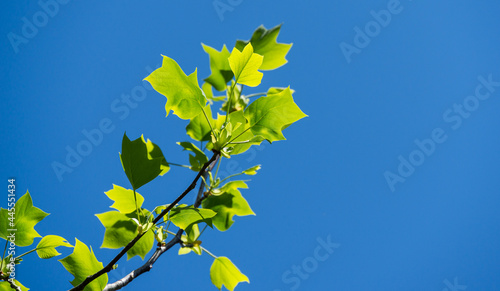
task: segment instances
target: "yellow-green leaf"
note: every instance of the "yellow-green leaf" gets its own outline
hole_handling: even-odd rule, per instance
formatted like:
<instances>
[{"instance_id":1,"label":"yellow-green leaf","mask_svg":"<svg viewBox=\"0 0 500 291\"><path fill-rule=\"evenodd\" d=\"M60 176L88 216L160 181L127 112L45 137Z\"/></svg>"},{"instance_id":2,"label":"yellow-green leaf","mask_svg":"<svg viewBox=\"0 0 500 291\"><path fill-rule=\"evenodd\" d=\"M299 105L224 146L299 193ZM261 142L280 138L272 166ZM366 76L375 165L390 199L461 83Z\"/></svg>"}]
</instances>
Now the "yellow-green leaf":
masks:
<instances>
[{"instance_id":1,"label":"yellow-green leaf","mask_svg":"<svg viewBox=\"0 0 500 291\"><path fill-rule=\"evenodd\" d=\"M113 189L110 190L104 193L112 200L115 202L109 207L115 209L124 214L130 213L136 210L136 203L134 197L134 190L126 189L117 185L113 184ZM139 208L141 208L144 201L143 196L136 192L137 206Z\"/></svg>"},{"instance_id":2,"label":"yellow-green leaf","mask_svg":"<svg viewBox=\"0 0 500 291\"><path fill-rule=\"evenodd\" d=\"M231 260L226 257L217 257L214 261L210 269L210 275L212 283L220 290L221 290L223 284L228 290L233 291L236 286L241 282L245 282L250 283L248 277L241 272L232 262Z\"/></svg>"},{"instance_id":3,"label":"yellow-green leaf","mask_svg":"<svg viewBox=\"0 0 500 291\"><path fill-rule=\"evenodd\" d=\"M30 193L27 190L26 194L19 198L15 204L15 211L9 212L8 209L0 208L0 237L7 240L11 233L15 233L15 239L14 241L17 246L28 246L32 244L34 240L34 238L41 237L34 228L37 223L39 222L49 214L36 207L34 207ZM9 213L13 213L12 217Z\"/></svg>"},{"instance_id":4,"label":"yellow-green leaf","mask_svg":"<svg viewBox=\"0 0 500 291\"><path fill-rule=\"evenodd\" d=\"M67 242L65 238L55 235L47 235L41 239L36 248L36 251L39 257L43 259L47 259L60 255L60 254L56 249L56 247L64 246L65 247L73 247L72 245Z\"/></svg>"},{"instance_id":5,"label":"yellow-green leaf","mask_svg":"<svg viewBox=\"0 0 500 291\"><path fill-rule=\"evenodd\" d=\"M10 285L8 282L2 281L0 283L0 291L12 291L14 290ZM22 291L26 291L30 290L30 289L24 286L18 281L15 278L14 280L14 284L19 287L20 287Z\"/></svg>"},{"instance_id":6,"label":"yellow-green leaf","mask_svg":"<svg viewBox=\"0 0 500 291\"><path fill-rule=\"evenodd\" d=\"M220 91L224 91L228 82L233 78L233 73L229 65L228 59L230 54L225 44L220 52L213 48L202 43L203 48L205 52L209 55L210 61L211 75L207 78L203 80L212 85L216 90Z\"/></svg>"},{"instance_id":7,"label":"yellow-green leaf","mask_svg":"<svg viewBox=\"0 0 500 291\"><path fill-rule=\"evenodd\" d=\"M178 227L182 229L186 229L191 224L203 221L211 225L211 220L209 219L216 215L216 212L209 209L201 209L195 208L191 206L187 207L178 206L172 209L169 218L172 223Z\"/></svg>"},{"instance_id":8,"label":"yellow-green leaf","mask_svg":"<svg viewBox=\"0 0 500 291\"><path fill-rule=\"evenodd\" d=\"M72 254L60 260L59 260L66 270L74 276L74 280L70 282L75 287L85 280L85 278L97 272L103 268L103 264L96 259L91 247L90 249L82 242L76 239L76 243ZM85 287L84 291L102 291L105 287L108 281L108 277L107 274L103 274Z\"/></svg>"},{"instance_id":9,"label":"yellow-green leaf","mask_svg":"<svg viewBox=\"0 0 500 291\"><path fill-rule=\"evenodd\" d=\"M292 44L277 43L277 38L282 24L268 30L262 25L255 30L250 41L245 41L239 40L236 43L236 48L241 51L249 42L254 46L254 52L265 57L260 68L262 70L273 70L287 63L286 56L292 45Z\"/></svg>"},{"instance_id":10,"label":"yellow-green leaf","mask_svg":"<svg viewBox=\"0 0 500 291\"><path fill-rule=\"evenodd\" d=\"M255 215L248 203L237 189L240 185L236 184L232 184L226 187L225 191L221 194L216 196L210 196L202 201L203 208L213 210L218 214L211 218L214 226L221 231L227 231L234 222L233 217L235 215L242 216L251 215Z\"/></svg>"},{"instance_id":11,"label":"yellow-green leaf","mask_svg":"<svg viewBox=\"0 0 500 291\"><path fill-rule=\"evenodd\" d=\"M236 48L233 49L229 58L229 64L234 74L236 82L239 84L246 85L252 87L258 86L261 82L263 75L264 74L258 71L262 63L263 59L261 55L254 53L252 45L248 44L241 52Z\"/></svg>"},{"instance_id":12,"label":"yellow-green leaf","mask_svg":"<svg viewBox=\"0 0 500 291\"><path fill-rule=\"evenodd\" d=\"M290 89L288 88L279 93L270 95L257 99L246 108L244 115L249 122L250 130L256 135L262 136L270 142L280 140L286 140L282 133L282 129L286 128L291 124L306 116L294 102Z\"/></svg>"},{"instance_id":13,"label":"yellow-green leaf","mask_svg":"<svg viewBox=\"0 0 500 291\"><path fill-rule=\"evenodd\" d=\"M199 114L201 110L206 104L206 100L198 84L197 77L197 71L195 70L191 75L187 76L176 62L169 57L163 56L163 60L162 67L157 69L144 79L149 82L155 90L167 98L167 102L165 108L167 117L171 109L175 115L182 119L190 119Z\"/></svg>"},{"instance_id":14,"label":"yellow-green leaf","mask_svg":"<svg viewBox=\"0 0 500 291\"><path fill-rule=\"evenodd\" d=\"M123 214L116 211L111 211L106 213L96 214L96 215L105 228L105 232L103 242L100 248L109 248L113 249L120 248L125 246L138 235L138 225L131 219L138 217L132 213L128 215ZM150 228L144 235L127 253L127 260L137 255L143 259L152 248L154 243L154 232ZM145 212L145 209L141 210Z\"/></svg>"}]
</instances>

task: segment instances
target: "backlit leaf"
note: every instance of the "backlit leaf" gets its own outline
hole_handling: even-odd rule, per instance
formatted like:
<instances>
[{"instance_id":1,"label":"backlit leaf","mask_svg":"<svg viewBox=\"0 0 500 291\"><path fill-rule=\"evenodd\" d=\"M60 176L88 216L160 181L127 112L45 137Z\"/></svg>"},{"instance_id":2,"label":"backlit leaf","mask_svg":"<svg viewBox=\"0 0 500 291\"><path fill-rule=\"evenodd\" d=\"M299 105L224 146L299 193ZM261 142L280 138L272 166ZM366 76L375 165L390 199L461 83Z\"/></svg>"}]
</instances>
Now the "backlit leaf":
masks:
<instances>
[{"instance_id":1,"label":"backlit leaf","mask_svg":"<svg viewBox=\"0 0 500 291\"><path fill-rule=\"evenodd\" d=\"M36 248L36 251L39 257L43 259L47 259L60 255L60 254L56 249L56 247L64 246L65 247L73 247L72 245L67 242L65 238L55 235L47 235L42 238L38 244Z\"/></svg>"},{"instance_id":2,"label":"backlit leaf","mask_svg":"<svg viewBox=\"0 0 500 291\"><path fill-rule=\"evenodd\" d=\"M113 249L120 248L125 246L138 235L138 225L131 218L136 218L135 214L126 215L115 211L105 212L107 213L95 214L106 229L103 241L101 248L109 248ZM127 253L127 260L137 255L144 259L145 255L150 251L154 243L154 233L150 228L146 233Z\"/></svg>"},{"instance_id":3,"label":"backlit leaf","mask_svg":"<svg viewBox=\"0 0 500 291\"><path fill-rule=\"evenodd\" d=\"M145 141L143 136L133 141L130 141L125 132L123 137L122 146L122 152L120 156L123 168L132 186L136 190L153 179L168 172L169 167L161 151L158 146L149 140Z\"/></svg>"},{"instance_id":4,"label":"backlit leaf","mask_svg":"<svg viewBox=\"0 0 500 291\"><path fill-rule=\"evenodd\" d=\"M182 229L186 229L191 224L203 221L210 225L211 223L210 218L214 217L217 213L209 209L204 209L194 208L191 206L187 207L176 207L171 210L170 215L170 220L173 224Z\"/></svg>"},{"instance_id":5,"label":"backlit leaf","mask_svg":"<svg viewBox=\"0 0 500 291\"><path fill-rule=\"evenodd\" d=\"M136 207L133 190L127 189L113 184L113 189L109 190L110 191L105 192L109 199L113 200L114 202L110 207L115 209L124 214L132 212L136 210ZM140 209L142 205L144 200L143 196L136 192L137 206Z\"/></svg>"},{"instance_id":6,"label":"backlit leaf","mask_svg":"<svg viewBox=\"0 0 500 291\"><path fill-rule=\"evenodd\" d=\"M233 78L233 73L229 65L228 59L230 54L225 44L220 52L213 48L202 43L203 48L210 58L211 75L207 78L203 80L212 85L216 90L221 91L226 90L226 86L229 81Z\"/></svg>"},{"instance_id":7,"label":"backlit leaf","mask_svg":"<svg viewBox=\"0 0 500 291\"><path fill-rule=\"evenodd\" d=\"M72 254L60 260L65 269L74 276L74 280L70 282L75 287L85 280L85 278L97 272L103 268L103 264L96 259L91 247L90 249L82 242L76 239L76 243ZM107 274L103 274L85 287L84 291L102 291L105 287L108 281L108 277Z\"/></svg>"},{"instance_id":8,"label":"backlit leaf","mask_svg":"<svg viewBox=\"0 0 500 291\"><path fill-rule=\"evenodd\" d=\"M193 155L189 154L189 160L191 165L191 169L196 172L200 171L203 166L207 161L208 163L208 158L202 150L201 150L193 144L189 142L178 142L177 144L181 145L184 149L193 153L195 154Z\"/></svg>"},{"instance_id":9,"label":"backlit leaf","mask_svg":"<svg viewBox=\"0 0 500 291\"><path fill-rule=\"evenodd\" d=\"M280 31L281 25L275 27L268 30L262 25L255 30L250 41L246 41L238 40L235 45L238 50L242 51L245 46L250 42L253 46L254 52L264 57L263 62L260 68L262 70L273 70L287 63L286 56L292 45L292 44L277 43L277 38Z\"/></svg>"},{"instance_id":10,"label":"backlit leaf","mask_svg":"<svg viewBox=\"0 0 500 291\"><path fill-rule=\"evenodd\" d=\"M226 231L234 223L233 219L232 219L234 215L242 216L251 215L255 215L255 214L250 207L247 201L244 199L239 190L235 189L231 189L217 196L210 196L204 200L203 200L202 204L203 208L210 209L218 213L212 219L212 223L221 231Z\"/></svg>"},{"instance_id":11,"label":"backlit leaf","mask_svg":"<svg viewBox=\"0 0 500 291\"><path fill-rule=\"evenodd\" d=\"M282 130L291 124L306 116L295 103L292 96L289 87L278 94L274 94L259 98L249 105L245 110L244 115L249 122L252 133L262 136L270 142L280 140L286 140L282 133Z\"/></svg>"},{"instance_id":12,"label":"backlit leaf","mask_svg":"<svg viewBox=\"0 0 500 291\"><path fill-rule=\"evenodd\" d=\"M199 114L201 110L206 104L206 100L198 84L197 77L197 71L195 70L191 75L187 76L173 59L163 56L163 60L162 67L157 69L144 79L150 83L155 90L167 98L167 102L165 106L167 117L171 109L180 119L190 119Z\"/></svg>"},{"instance_id":13,"label":"backlit leaf","mask_svg":"<svg viewBox=\"0 0 500 291\"><path fill-rule=\"evenodd\" d=\"M236 48L233 49L229 58L229 64L234 74L236 82L239 84L246 85L252 87L258 86L261 82L263 75L264 74L258 71L262 63L263 57L253 52L253 48L251 44L248 44L241 52Z\"/></svg>"},{"instance_id":14,"label":"backlit leaf","mask_svg":"<svg viewBox=\"0 0 500 291\"><path fill-rule=\"evenodd\" d=\"M250 283L248 277L243 274L227 257L217 257L214 261L210 269L210 275L212 283L220 290L223 284L228 290L233 291L236 286L241 282L246 282Z\"/></svg>"},{"instance_id":15,"label":"backlit leaf","mask_svg":"<svg viewBox=\"0 0 500 291\"><path fill-rule=\"evenodd\" d=\"M14 241L17 246L28 246L32 244L34 240L34 238L41 237L34 228L37 223L39 222L49 214L36 207L34 207L30 193L27 190L26 194L19 198L15 204L15 213L13 210L14 216L14 220L7 209L0 208L0 237L7 240L10 233L15 233L15 239Z\"/></svg>"}]
</instances>

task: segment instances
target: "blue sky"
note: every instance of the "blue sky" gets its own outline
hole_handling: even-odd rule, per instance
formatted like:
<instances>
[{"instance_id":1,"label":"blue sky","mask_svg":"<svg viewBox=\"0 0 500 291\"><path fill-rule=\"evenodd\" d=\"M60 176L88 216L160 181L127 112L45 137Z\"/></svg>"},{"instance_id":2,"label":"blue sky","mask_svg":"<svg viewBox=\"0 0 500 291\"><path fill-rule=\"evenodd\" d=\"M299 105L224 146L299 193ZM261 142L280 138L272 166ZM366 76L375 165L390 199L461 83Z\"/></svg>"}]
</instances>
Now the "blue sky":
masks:
<instances>
[{"instance_id":1,"label":"blue sky","mask_svg":"<svg viewBox=\"0 0 500 291\"><path fill-rule=\"evenodd\" d=\"M495 1L366 1L230 1L60 1L48 16L37 1L1 2L1 85L2 91L0 169L5 194L0 206L7 207L7 178L16 177L19 198L28 188L36 206L51 214L35 227L41 235L58 234L75 243L75 237L93 247L98 259L107 263L118 251L99 248L105 231L94 214L109 211L110 200L103 194L115 184L129 187L118 156L124 131L132 140L143 134L161 147L168 161L186 163L188 158L174 142L188 140L184 130L186 123L172 115L165 119L165 98L140 81L161 63L161 53L175 59L188 74L197 67L200 80L210 75L208 59L200 42L219 49L226 43L231 49L236 39L249 39L255 28L262 24L269 28L284 23L278 41L293 44L286 66L264 74L262 91L271 86L292 86L296 103L310 116L283 131L288 141L269 144L220 165L226 174L260 163L263 168L243 193L258 216L238 217L229 232L209 231L202 236L203 245L217 255L229 257L250 278L251 284L241 283L235 290L466 290L498 290L500 265L499 193L500 179L495 178L499 170L500 46L499 3ZM160 283L173 289L215 290L208 275L212 257L191 255L179 257L176 250L163 255L152 271L133 282L128 290L149 289ZM68 290L72 277L56 259L41 261L32 253L18 269L17 279L34 290ZM194 174L188 170L177 168L140 189L148 209L170 201L188 185ZM101 127L105 128L101 142L93 145L87 156L73 164L71 172L58 177L51 166L54 162L65 163L66 155L86 139L85 133ZM142 263L138 258L121 262L109 279L115 281ZM140 101L126 103L125 99L133 95ZM31 32L25 21L35 25ZM64 257L72 250L62 249Z\"/></svg>"}]
</instances>

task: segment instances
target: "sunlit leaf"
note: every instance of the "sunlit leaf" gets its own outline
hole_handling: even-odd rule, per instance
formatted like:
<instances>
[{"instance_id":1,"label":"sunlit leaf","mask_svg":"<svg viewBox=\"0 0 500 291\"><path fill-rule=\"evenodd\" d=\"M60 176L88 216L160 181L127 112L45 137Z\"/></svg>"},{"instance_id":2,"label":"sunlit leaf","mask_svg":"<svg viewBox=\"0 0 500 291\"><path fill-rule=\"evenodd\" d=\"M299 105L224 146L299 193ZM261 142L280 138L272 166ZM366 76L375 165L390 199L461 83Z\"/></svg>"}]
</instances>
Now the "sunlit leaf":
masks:
<instances>
[{"instance_id":1,"label":"sunlit leaf","mask_svg":"<svg viewBox=\"0 0 500 291\"><path fill-rule=\"evenodd\" d=\"M26 194L19 198L15 204L14 211L10 212L6 209L0 208L0 237L7 240L10 234L15 233L14 243L18 246L28 246L32 244L35 238L41 237L34 228L37 223L39 222L49 214L36 207L34 207L30 193L27 190ZM11 212L14 215L10 215Z\"/></svg>"},{"instance_id":2,"label":"sunlit leaf","mask_svg":"<svg viewBox=\"0 0 500 291\"><path fill-rule=\"evenodd\" d=\"M0 291L12 291L14 290L10 285L8 282L2 281L0 283ZM25 291L30 290L30 289L22 285L18 280L14 279L14 284L19 287L20 287L22 291Z\"/></svg>"},{"instance_id":3,"label":"sunlit leaf","mask_svg":"<svg viewBox=\"0 0 500 291\"><path fill-rule=\"evenodd\" d=\"M123 137L122 146L122 152L120 156L123 168L132 186L136 190L142 186L155 178L159 175L163 175L170 169L161 151L158 146L149 140L145 141L143 136L133 141L130 141L125 132Z\"/></svg>"},{"instance_id":4,"label":"sunlit leaf","mask_svg":"<svg viewBox=\"0 0 500 291\"><path fill-rule=\"evenodd\" d=\"M203 209L195 208L191 206L187 207L179 206L172 209L170 213L170 220L173 224L182 229L186 229L190 225L194 223L201 222L201 221L211 224L210 218L214 217L217 213L209 209Z\"/></svg>"},{"instance_id":5,"label":"sunlit leaf","mask_svg":"<svg viewBox=\"0 0 500 291\"><path fill-rule=\"evenodd\" d=\"M199 141L206 141L210 140L211 128L210 124L212 124L212 127L215 127L215 122L213 118L210 105L204 107L204 112L200 112L197 116L190 120L189 124L186 127L186 133L193 139Z\"/></svg>"},{"instance_id":6,"label":"sunlit leaf","mask_svg":"<svg viewBox=\"0 0 500 291\"><path fill-rule=\"evenodd\" d=\"M197 71L195 70L191 75L187 76L176 62L169 57L163 56L163 60L162 67L157 69L144 79L149 82L155 90L163 95L167 98L167 102L165 106L167 117L171 109L180 119L190 119L199 114L201 110L206 104L206 100L198 84L197 77Z\"/></svg>"},{"instance_id":7,"label":"sunlit leaf","mask_svg":"<svg viewBox=\"0 0 500 291\"><path fill-rule=\"evenodd\" d=\"M218 213L211 219L214 226L221 231L226 231L234 223L233 216L235 215L242 216L251 215L255 215L255 214L250 207L247 201L244 199L239 190L231 189L217 196L210 196L204 200L203 200L202 204L203 208L207 209L211 209Z\"/></svg>"},{"instance_id":8,"label":"sunlit leaf","mask_svg":"<svg viewBox=\"0 0 500 291\"><path fill-rule=\"evenodd\" d=\"M203 48L210 58L211 75L207 78L203 80L212 85L216 90L220 91L224 91L228 82L233 78L233 73L229 65L228 59L230 54L225 44L220 52L213 48L202 43Z\"/></svg>"},{"instance_id":9,"label":"sunlit leaf","mask_svg":"<svg viewBox=\"0 0 500 291\"><path fill-rule=\"evenodd\" d=\"M220 290L223 284L228 290L233 291L236 286L241 282L246 282L250 283L249 279L233 264L231 260L226 257L217 257L214 261L210 269L210 275L212 283Z\"/></svg>"},{"instance_id":10,"label":"sunlit leaf","mask_svg":"<svg viewBox=\"0 0 500 291\"><path fill-rule=\"evenodd\" d=\"M237 40L235 47L241 51L250 42L254 48L254 52L265 57L260 68L262 70L273 70L287 63L286 56L292 45L292 44L277 43L277 38L280 31L281 25L275 27L268 30L262 25L255 30L250 41Z\"/></svg>"},{"instance_id":11,"label":"sunlit leaf","mask_svg":"<svg viewBox=\"0 0 500 291\"><path fill-rule=\"evenodd\" d=\"M191 169L196 172L200 171L205 163L208 162L208 158L202 150L201 150L193 144L189 142L178 142L176 143L185 148L183 149L191 152L195 154L193 155L189 154L189 160L191 165Z\"/></svg>"},{"instance_id":12,"label":"sunlit leaf","mask_svg":"<svg viewBox=\"0 0 500 291\"><path fill-rule=\"evenodd\" d=\"M262 136L270 142L280 140L286 140L282 133L282 130L291 124L306 116L295 103L288 87L287 89L277 94L274 94L259 98L250 104L245 110L244 115L249 122L252 133Z\"/></svg>"},{"instance_id":13,"label":"sunlit leaf","mask_svg":"<svg viewBox=\"0 0 500 291\"><path fill-rule=\"evenodd\" d=\"M241 52L236 48L233 49L229 58L229 64L234 74L236 82L239 84L246 85L252 87L258 86L261 82L263 75L264 74L258 71L262 63L263 57L253 52L253 48L251 44L248 44Z\"/></svg>"},{"instance_id":14,"label":"sunlit leaf","mask_svg":"<svg viewBox=\"0 0 500 291\"><path fill-rule=\"evenodd\" d=\"M42 238L38 244L36 248L36 251L39 257L43 259L47 259L60 255L60 254L56 249L56 248L61 246L68 247L73 247L72 245L67 242L65 238L55 235L47 235Z\"/></svg>"},{"instance_id":15,"label":"sunlit leaf","mask_svg":"<svg viewBox=\"0 0 500 291\"><path fill-rule=\"evenodd\" d=\"M134 214L125 215L116 211L111 211L96 215L105 228L106 228L103 241L101 248L109 248L113 249L120 248L125 246L138 235L138 224L131 219L138 217ZM143 259L152 248L154 243L154 233L152 230L148 230L144 235L127 253L127 260L137 255ZM144 218L140 220L143 222ZM142 211L146 211L143 208Z\"/></svg>"},{"instance_id":16,"label":"sunlit leaf","mask_svg":"<svg viewBox=\"0 0 500 291\"><path fill-rule=\"evenodd\" d=\"M91 247L90 249L82 242L76 239L76 243L72 254L60 260L65 269L74 276L74 280L70 282L75 287L85 280L85 278L97 272L103 268L103 264L96 259ZM103 274L85 287L84 291L102 291L105 287L108 281L108 277L107 274Z\"/></svg>"},{"instance_id":17,"label":"sunlit leaf","mask_svg":"<svg viewBox=\"0 0 500 291\"><path fill-rule=\"evenodd\" d=\"M134 197L134 190L126 189L117 185L113 184L113 189L109 190L110 191L105 192L109 199L113 200L114 202L110 207L115 209L124 214L132 212L136 210L136 203ZM137 206L139 208L141 208L144 201L143 196L136 192Z\"/></svg>"},{"instance_id":18,"label":"sunlit leaf","mask_svg":"<svg viewBox=\"0 0 500 291\"><path fill-rule=\"evenodd\" d=\"M261 168L261 165L256 165L252 167L243 171L244 174L249 175L256 175L258 170L262 169Z\"/></svg>"}]
</instances>

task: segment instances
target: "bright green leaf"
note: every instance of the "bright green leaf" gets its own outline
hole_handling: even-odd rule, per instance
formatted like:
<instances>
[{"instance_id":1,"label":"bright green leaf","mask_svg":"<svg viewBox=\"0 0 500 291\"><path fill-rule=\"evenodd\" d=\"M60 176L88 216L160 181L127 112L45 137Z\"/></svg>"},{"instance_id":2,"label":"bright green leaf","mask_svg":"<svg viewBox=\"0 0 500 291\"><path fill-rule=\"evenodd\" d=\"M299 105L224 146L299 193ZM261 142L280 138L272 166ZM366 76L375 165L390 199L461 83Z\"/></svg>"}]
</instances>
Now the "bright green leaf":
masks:
<instances>
[{"instance_id":1,"label":"bright green leaf","mask_svg":"<svg viewBox=\"0 0 500 291\"><path fill-rule=\"evenodd\" d=\"M243 111L234 111L229 116L229 122L235 127L239 124L241 124L237 129L233 131L231 139L234 144L229 144L232 150L231 150L230 154L233 155L241 154L247 150L253 145L258 145L265 139L255 135L250 129L250 124L246 119L244 115Z\"/></svg>"},{"instance_id":2,"label":"bright green leaf","mask_svg":"<svg viewBox=\"0 0 500 291\"><path fill-rule=\"evenodd\" d=\"M155 90L163 95L167 98L167 102L165 106L167 117L171 109L180 119L190 119L199 114L201 110L206 104L206 100L198 84L197 77L197 71L195 70L191 75L187 76L173 59L163 56L163 60L162 67L157 69L144 79L149 82Z\"/></svg>"},{"instance_id":3,"label":"bright green leaf","mask_svg":"<svg viewBox=\"0 0 500 291\"><path fill-rule=\"evenodd\" d=\"M262 169L261 168L261 165L256 165L248 169L243 171L244 174L249 175L256 175L258 170Z\"/></svg>"},{"instance_id":4,"label":"bright green leaf","mask_svg":"<svg viewBox=\"0 0 500 291\"><path fill-rule=\"evenodd\" d=\"M214 261L210 269L210 275L212 283L220 290L223 284L228 290L233 291L236 286L241 282L246 282L250 283L249 279L233 264L231 260L226 257L217 257Z\"/></svg>"},{"instance_id":5,"label":"bright green leaf","mask_svg":"<svg viewBox=\"0 0 500 291\"><path fill-rule=\"evenodd\" d=\"M8 282L2 281L0 283L0 291L12 291L14 290L10 285ZM14 284L19 287L20 287L22 291L26 291L30 290L30 289L24 286L18 281L15 278L14 280Z\"/></svg>"},{"instance_id":6,"label":"bright green leaf","mask_svg":"<svg viewBox=\"0 0 500 291\"><path fill-rule=\"evenodd\" d=\"M26 194L19 198L15 204L15 209L14 220L7 209L0 208L0 237L7 240L10 233L15 233L15 244L22 247L32 245L34 238L41 237L34 228L36 224L48 215L50 215L36 207L34 207L30 193L27 190ZM9 231L12 229L16 231Z\"/></svg>"},{"instance_id":7,"label":"bright green leaf","mask_svg":"<svg viewBox=\"0 0 500 291\"><path fill-rule=\"evenodd\" d=\"M211 127L208 121L214 126L214 121L211 110L210 105L207 105L204 109L204 111L199 114L194 118L190 120L190 123L186 127L186 133L193 139L199 141L210 141Z\"/></svg>"},{"instance_id":8,"label":"bright green leaf","mask_svg":"<svg viewBox=\"0 0 500 291\"><path fill-rule=\"evenodd\" d=\"M292 45L292 44L277 43L277 38L280 31L281 25L280 25L268 30L263 26L256 29L250 41L246 41L238 40L236 43L236 48L241 51L250 42L254 48L254 52L265 57L260 68L262 70L273 70L287 63L286 56Z\"/></svg>"},{"instance_id":9,"label":"bright green leaf","mask_svg":"<svg viewBox=\"0 0 500 291\"><path fill-rule=\"evenodd\" d=\"M91 275L97 272L103 268L103 264L97 260L91 248L90 249L82 242L76 239L76 243L72 254L60 260L65 269L74 276L74 280L70 282L73 286L77 286L84 281L86 277ZM84 291L100 291L104 289L108 281L108 277L106 273L94 280L85 287Z\"/></svg>"},{"instance_id":10,"label":"bright green leaf","mask_svg":"<svg viewBox=\"0 0 500 291\"><path fill-rule=\"evenodd\" d=\"M228 82L233 78L233 73L229 65L228 59L230 54L225 44L220 52L213 48L202 43L203 48L210 58L211 75L207 78L203 80L212 85L216 90L220 91L224 91Z\"/></svg>"},{"instance_id":11,"label":"bright green leaf","mask_svg":"<svg viewBox=\"0 0 500 291\"><path fill-rule=\"evenodd\" d=\"M218 213L212 219L212 223L221 231L226 231L234 223L233 219L232 219L234 215L242 216L251 215L255 215L248 203L243 197L239 191L235 189L230 190L217 196L210 196L204 200L203 200L202 204L203 208L210 209Z\"/></svg>"},{"instance_id":12,"label":"bright green leaf","mask_svg":"<svg viewBox=\"0 0 500 291\"><path fill-rule=\"evenodd\" d=\"M136 210L136 203L134 197L134 190L126 189L117 185L113 184L113 189L110 190L104 193L112 200L115 202L109 207L116 209L121 213L126 214L132 212ZM139 208L141 208L144 201L143 196L136 192L137 206Z\"/></svg>"},{"instance_id":13,"label":"bright green leaf","mask_svg":"<svg viewBox=\"0 0 500 291\"><path fill-rule=\"evenodd\" d=\"M194 223L201 222L201 221L211 224L210 218L214 217L217 213L209 209L201 209L195 208L191 206L187 207L179 206L172 209L170 213L170 220L173 224L182 229L186 229L190 225Z\"/></svg>"},{"instance_id":14,"label":"bright green leaf","mask_svg":"<svg viewBox=\"0 0 500 291\"><path fill-rule=\"evenodd\" d=\"M229 192L233 190L236 190L240 188L244 189L248 189L248 185L244 182L246 181L238 180L234 180L236 181L231 181L220 187L221 194L224 193Z\"/></svg>"},{"instance_id":15,"label":"bright green leaf","mask_svg":"<svg viewBox=\"0 0 500 291\"><path fill-rule=\"evenodd\" d=\"M200 235L198 224L192 224L185 229L186 235L181 236L181 239L184 245L189 245L187 246L181 247L178 252L179 255L182 255L190 253L192 251L199 255L203 254L202 253L201 244L202 242L197 239Z\"/></svg>"},{"instance_id":16,"label":"bright green leaf","mask_svg":"<svg viewBox=\"0 0 500 291\"><path fill-rule=\"evenodd\" d=\"M111 211L106 213L96 214L96 215L105 228L106 228L103 241L101 248L109 248L113 249L120 248L125 246L138 235L138 225L130 217L136 217L135 214L126 215L115 211ZM152 230L148 230L144 236L127 252L127 260L137 255L143 259L153 246L154 242L154 234ZM146 211L143 208L142 211Z\"/></svg>"},{"instance_id":17,"label":"bright green leaf","mask_svg":"<svg viewBox=\"0 0 500 291\"><path fill-rule=\"evenodd\" d=\"M201 150L193 144L189 142L177 142L177 144L178 144L184 148L184 150L190 151L195 154L194 156L190 154L189 156L189 160L191 165L191 169L196 172L200 171L205 163L208 162L208 158L202 150Z\"/></svg>"},{"instance_id":18,"label":"bright green leaf","mask_svg":"<svg viewBox=\"0 0 500 291\"><path fill-rule=\"evenodd\" d=\"M133 141L130 141L125 132L123 137L122 146L122 152L120 156L123 168L132 186L136 190L142 186L155 178L159 175L162 175L168 171L169 167L161 151L158 146L149 140L145 141L143 136Z\"/></svg>"},{"instance_id":19,"label":"bright green leaf","mask_svg":"<svg viewBox=\"0 0 500 291\"><path fill-rule=\"evenodd\" d=\"M286 140L282 133L282 130L291 124L306 116L294 102L289 87L287 89L279 93L260 98L256 100L248 106L244 113L244 115L249 122L251 130L254 134L262 136L270 142L280 140Z\"/></svg>"},{"instance_id":20,"label":"bright green leaf","mask_svg":"<svg viewBox=\"0 0 500 291\"><path fill-rule=\"evenodd\" d=\"M36 248L36 251L39 257L43 259L47 259L60 255L60 254L56 249L56 247L64 246L65 247L73 247L72 245L67 242L65 238L55 235L47 235L42 238L38 244Z\"/></svg>"},{"instance_id":21,"label":"bright green leaf","mask_svg":"<svg viewBox=\"0 0 500 291\"><path fill-rule=\"evenodd\" d=\"M252 87L258 86L261 82L263 75L264 74L258 71L262 63L263 57L253 52L253 48L251 44L248 44L241 52L236 48L233 49L229 58L229 63L232 70L235 76L236 82L240 84L245 85Z\"/></svg>"}]
</instances>

